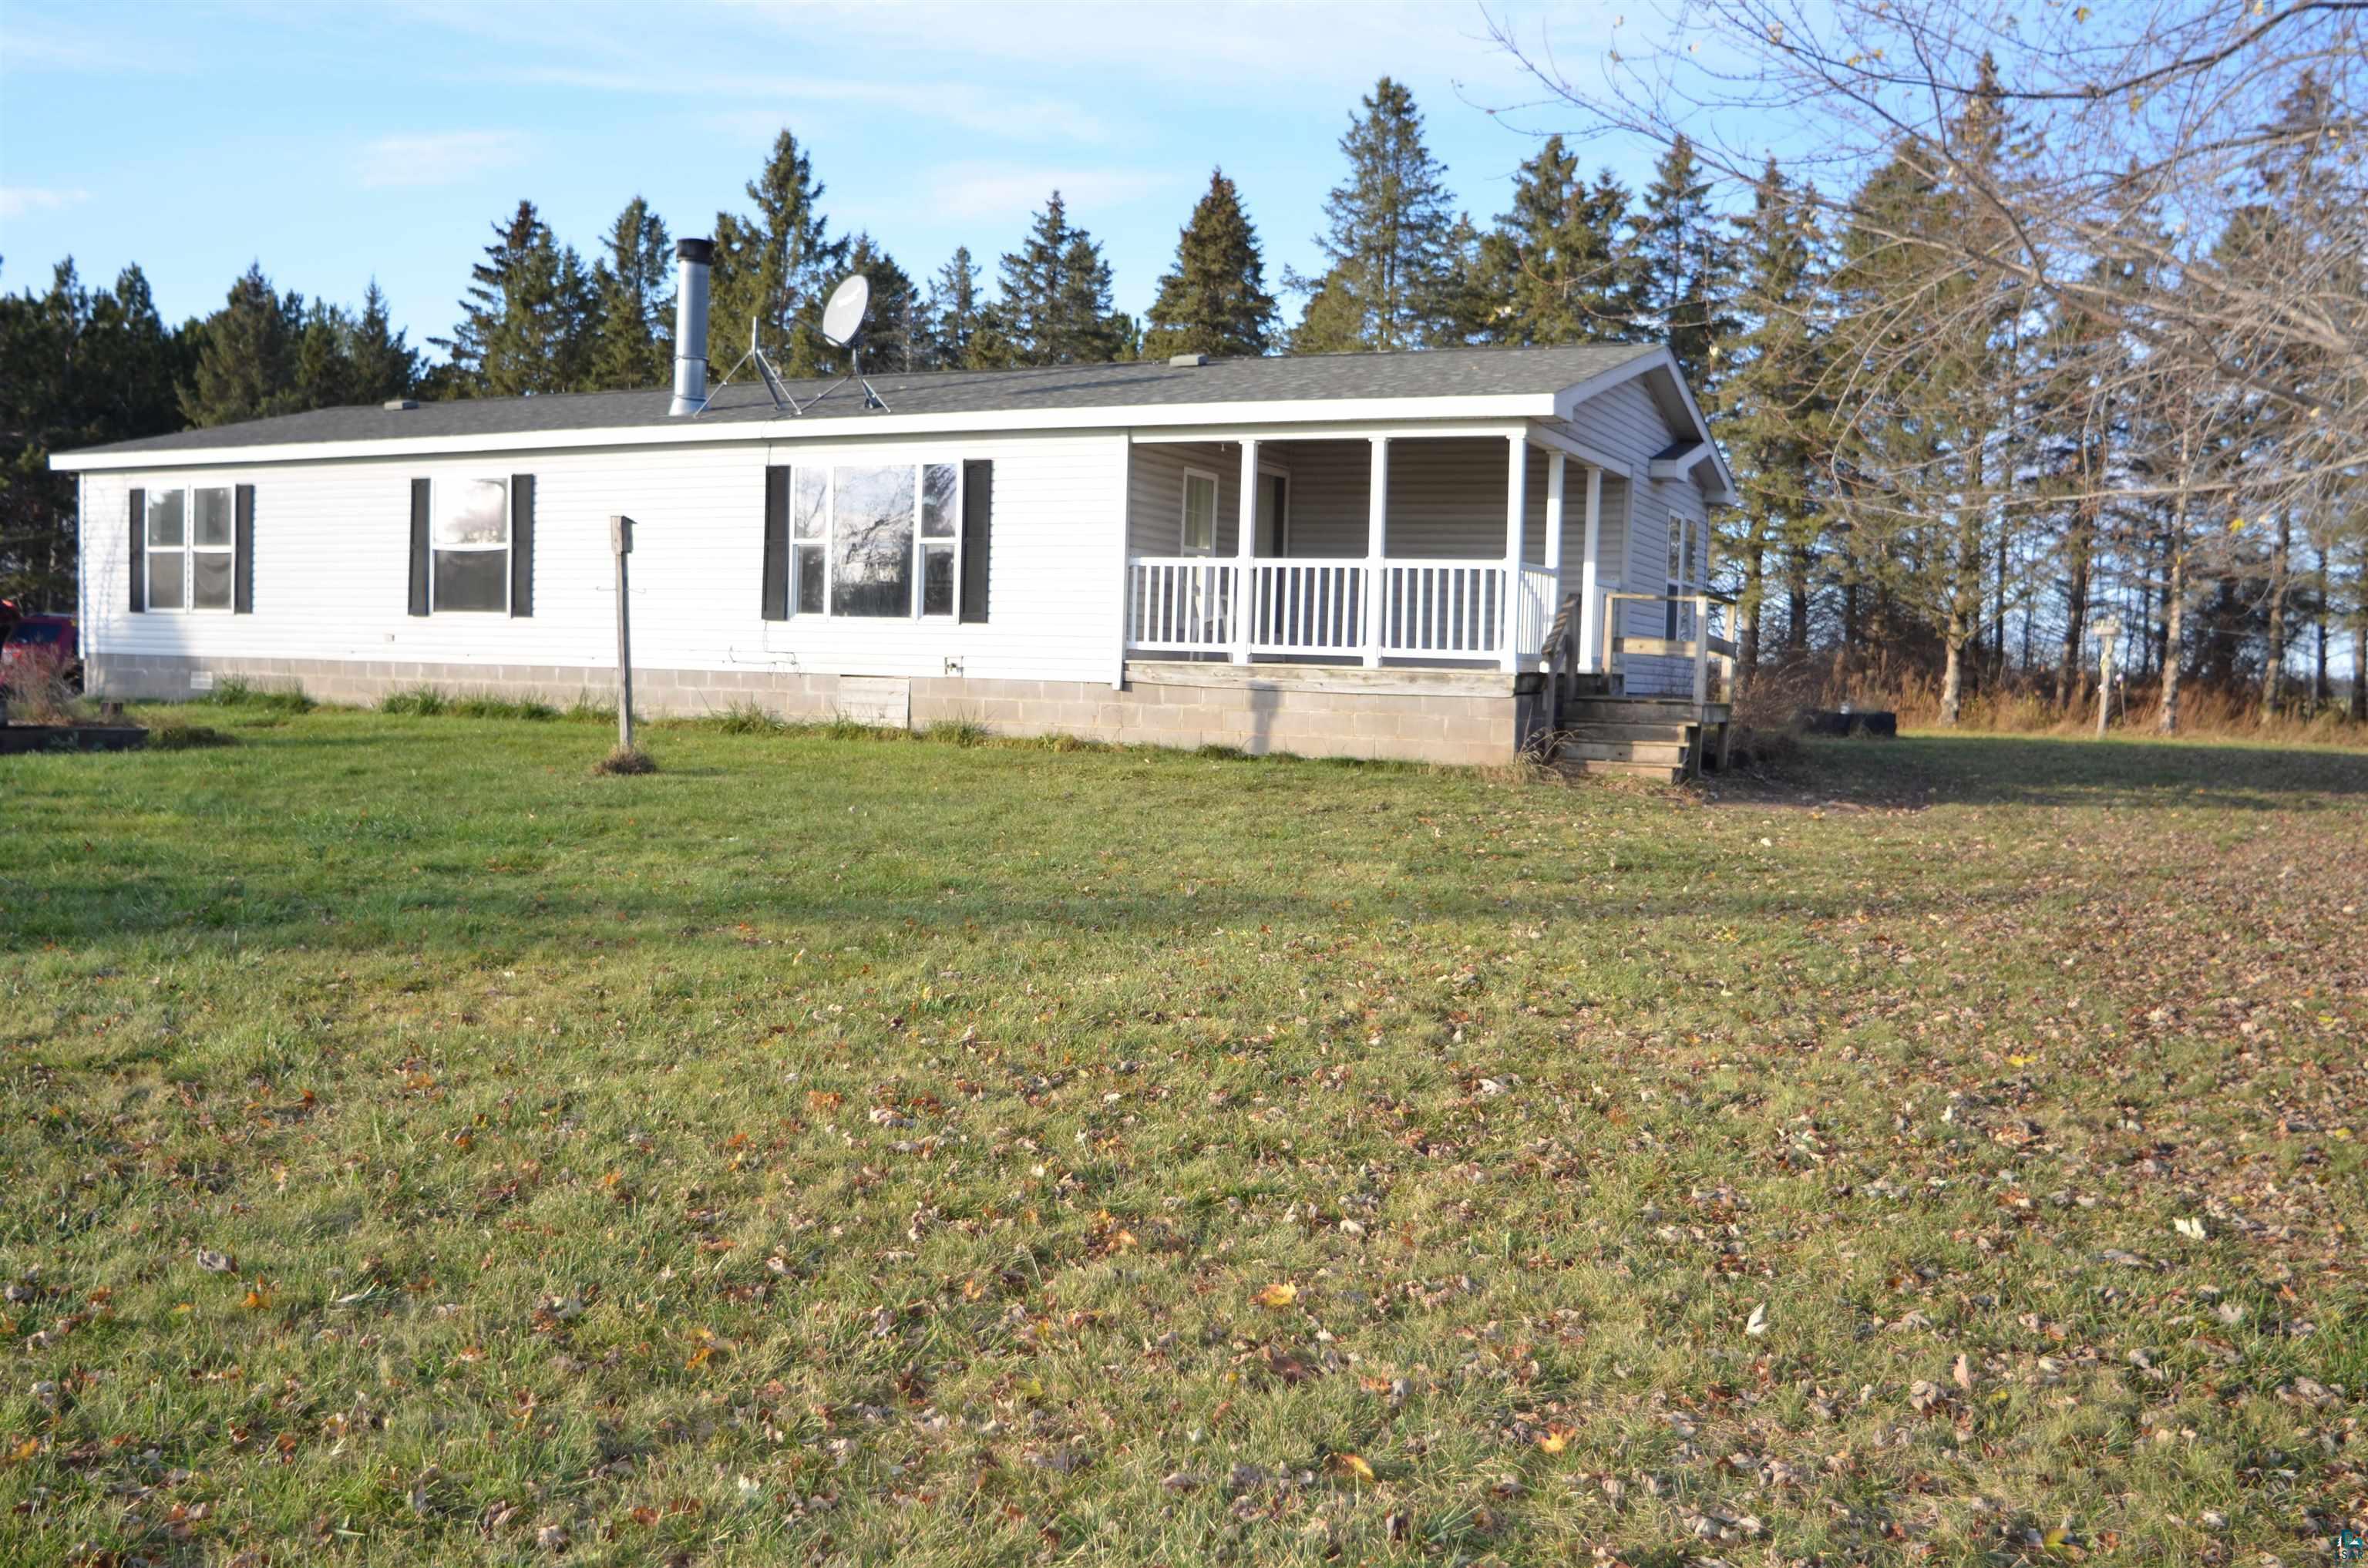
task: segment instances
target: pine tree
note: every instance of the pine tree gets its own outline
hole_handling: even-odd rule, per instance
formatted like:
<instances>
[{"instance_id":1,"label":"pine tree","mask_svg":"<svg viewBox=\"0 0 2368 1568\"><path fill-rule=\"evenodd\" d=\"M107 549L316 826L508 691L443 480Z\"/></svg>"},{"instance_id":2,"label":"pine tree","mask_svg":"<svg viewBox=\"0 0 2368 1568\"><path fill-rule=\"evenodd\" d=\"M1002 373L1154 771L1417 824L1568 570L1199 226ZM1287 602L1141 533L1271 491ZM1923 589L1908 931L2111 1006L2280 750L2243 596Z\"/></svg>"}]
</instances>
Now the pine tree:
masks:
<instances>
[{"instance_id":1,"label":"pine tree","mask_svg":"<svg viewBox=\"0 0 2368 1568\"><path fill-rule=\"evenodd\" d=\"M1056 189L1035 219L1020 250L1002 256L996 324L1008 342L1009 363L1025 366L1110 362L1122 345L1126 324L1110 310L1110 272L1099 245L1085 230L1069 225L1064 199Z\"/></svg>"},{"instance_id":2,"label":"pine tree","mask_svg":"<svg viewBox=\"0 0 2368 1568\"><path fill-rule=\"evenodd\" d=\"M1838 285L1836 345L1864 405L1838 437L1839 466L1850 476L1841 496L1848 528L1845 586L1872 589L1874 608L1906 624L1875 628L1878 642L1905 631L1940 644L1941 723L1957 722L1967 688L1970 652L1981 630L1992 528L2013 475L2003 437L2016 417L2002 393L2015 372L2004 347L2024 303L1998 280L1964 266L1963 256L1998 239L1981 233L1998 210L1983 193L2007 176L2002 165L2009 136L1992 68L1984 62L1985 90L1971 95L1943 149L1919 138L1905 138L1851 201ZM1867 627L1845 627L1843 646L1867 640Z\"/></svg>"},{"instance_id":3,"label":"pine tree","mask_svg":"<svg viewBox=\"0 0 2368 1568\"><path fill-rule=\"evenodd\" d=\"M926 368L936 369L988 368L1002 361L993 352L1000 339L990 321L990 307L980 296L978 286L981 270L966 246L958 248L931 281L923 314L926 327L916 350Z\"/></svg>"},{"instance_id":4,"label":"pine tree","mask_svg":"<svg viewBox=\"0 0 2368 1568\"><path fill-rule=\"evenodd\" d=\"M1351 352L1366 349L1365 329L1368 320L1366 307L1345 271L1337 266L1314 285L1299 323L1290 331L1290 351L1299 355Z\"/></svg>"},{"instance_id":5,"label":"pine tree","mask_svg":"<svg viewBox=\"0 0 2368 1568\"><path fill-rule=\"evenodd\" d=\"M858 233L850 241L846 272L865 277L871 287L863 343L868 364L876 369L915 369L924 362L925 351L916 323L921 310L915 284L889 253L867 233Z\"/></svg>"},{"instance_id":6,"label":"pine tree","mask_svg":"<svg viewBox=\"0 0 2368 1568\"><path fill-rule=\"evenodd\" d=\"M591 280L574 248L560 246L530 201L521 200L509 221L493 225L496 243L484 248L485 260L472 268L472 283L462 303L463 318L450 339L429 339L449 351L453 364L452 390L460 395L510 396L579 390L587 383L597 306Z\"/></svg>"},{"instance_id":7,"label":"pine tree","mask_svg":"<svg viewBox=\"0 0 2368 1568\"><path fill-rule=\"evenodd\" d=\"M1819 302L1818 250L1810 194L1793 191L1772 155L1754 187L1752 209L1735 222L1746 267L1736 303L1744 323L1711 409L1736 474L1741 505L1725 518L1722 555L1739 563L1744 576L1736 608L1740 631L1739 661L1747 681L1761 661L1763 619L1770 554L1787 592L1785 642L1790 654L1805 653L1811 565L1821 525L1821 510L1811 483L1829 444L1820 342L1815 325Z\"/></svg>"},{"instance_id":8,"label":"pine tree","mask_svg":"<svg viewBox=\"0 0 2368 1568\"><path fill-rule=\"evenodd\" d=\"M1218 168L1180 235L1175 268L1161 278L1157 295L1148 313L1142 347L1144 357L1158 358L1189 352L1223 357L1254 357L1267 353L1277 331L1277 301L1265 290L1261 252L1256 233L1241 206L1235 184Z\"/></svg>"},{"instance_id":9,"label":"pine tree","mask_svg":"<svg viewBox=\"0 0 2368 1568\"><path fill-rule=\"evenodd\" d=\"M406 343L406 334L392 327L387 300L373 278L366 289L362 311L353 324L348 352L352 369L354 400L371 404L406 396L416 389L420 376L419 354Z\"/></svg>"},{"instance_id":10,"label":"pine tree","mask_svg":"<svg viewBox=\"0 0 2368 1568\"><path fill-rule=\"evenodd\" d=\"M1633 313L1633 285L1622 236L1629 194L1607 170L1591 187L1579 176L1577 158L1555 135L1516 172L1512 207L1479 242L1474 276L1480 308L1472 311L1480 341L1523 345L1544 345L1634 340L1639 334Z\"/></svg>"},{"instance_id":11,"label":"pine tree","mask_svg":"<svg viewBox=\"0 0 2368 1568\"><path fill-rule=\"evenodd\" d=\"M1331 265L1323 278L1292 280L1311 296L1301 335L1312 342L1338 342L1342 319L1353 304L1359 318L1352 347L1387 350L1422 346L1432 341L1450 303L1455 219L1444 182L1445 166L1429 153L1422 139L1422 117L1406 87L1385 75L1361 102L1364 110L1338 144L1349 165L1348 178L1326 199L1326 227L1315 240ZM1326 317L1320 328L1313 322L1320 301Z\"/></svg>"},{"instance_id":12,"label":"pine tree","mask_svg":"<svg viewBox=\"0 0 2368 1568\"><path fill-rule=\"evenodd\" d=\"M343 310L324 300L316 300L306 309L296 343L293 386L288 407L295 411L347 405L359 401L349 347L355 324Z\"/></svg>"},{"instance_id":13,"label":"pine tree","mask_svg":"<svg viewBox=\"0 0 2368 1568\"><path fill-rule=\"evenodd\" d=\"M673 263L671 238L664 222L637 194L615 219L593 271L593 288L598 302L589 355L588 385L595 390L652 388L668 383L670 371L673 298L668 284Z\"/></svg>"},{"instance_id":14,"label":"pine tree","mask_svg":"<svg viewBox=\"0 0 2368 1568\"><path fill-rule=\"evenodd\" d=\"M256 262L233 284L223 308L206 318L199 329L199 353L193 374L179 394L182 415L192 426L210 426L293 411L299 404L296 390L298 344L304 326L303 301L300 294L279 295Z\"/></svg>"},{"instance_id":15,"label":"pine tree","mask_svg":"<svg viewBox=\"0 0 2368 1568\"><path fill-rule=\"evenodd\" d=\"M1711 182L1687 139L1680 133L1658 161L1634 230L1635 304L1655 335L1674 352L1691 385L1702 394L1716 384L1718 348L1735 328L1729 308L1735 261L1710 203Z\"/></svg>"},{"instance_id":16,"label":"pine tree","mask_svg":"<svg viewBox=\"0 0 2368 1568\"><path fill-rule=\"evenodd\" d=\"M712 272L709 353L712 365L730 368L748 350L753 324L757 340L785 376L809 376L818 372L825 351L815 328L823 303L847 259L848 242L832 238L818 205L825 191L791 131L779 131L766 167L745 189L757 209L754 217L718 213Z\"/></svg>"},{"instance_id":17,"label":"pine tree","mask_svg":"<svg viewBox=\"0 0 2368 1568\"><path fill-rule=\"evenodd\" d=\"M176 384L193 363L189 333L166 331L156 313L149 286L137 266L125 267L111 290L84 288L70 259L56 266L47 291L0 296L0 595L28 609L72 610L76 596L75 476L50 469L51 452L168 432L183 426Z\"/></svg>"}]
</instances>

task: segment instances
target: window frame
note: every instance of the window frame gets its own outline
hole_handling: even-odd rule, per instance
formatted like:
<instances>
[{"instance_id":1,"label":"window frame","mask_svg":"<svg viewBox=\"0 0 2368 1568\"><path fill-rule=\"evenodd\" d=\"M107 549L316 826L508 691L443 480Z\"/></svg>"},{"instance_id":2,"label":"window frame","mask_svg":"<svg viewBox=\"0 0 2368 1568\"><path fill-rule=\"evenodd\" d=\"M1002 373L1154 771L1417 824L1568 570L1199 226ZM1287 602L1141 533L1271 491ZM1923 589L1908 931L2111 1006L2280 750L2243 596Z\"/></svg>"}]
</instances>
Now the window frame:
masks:
<instances>
[{"instance_id":1,"label":"window frame","mask_svg":"<svg viewBox=\"0 0 2368 1568\"><path fill-rule=\"evenodd\" d=\"M503 491L503 541L497 546L469 544L444 545L436 540L445 483L456 482L452 476L429 475L428 525L428 556L427 576L428 614L495 615L509 617L513 610L514 581L510 557L516 546L516 487L509 475L489 476L472 474L456 479L462 484L497 483ZM444 552L492 553L498 551L502 557L502 602L498 608L444 608L437 602L436 555Z\"/></svg>"},{"instance_id":2,"label":"window frame","mask_svg":"<svg viewBox=\"0 0 2368 1568\"><path fill-rule=\"evenodd\" d=\"M787 600L790 618L876 624L894 621L959 623L961 617L966 498L962 458L917 458L904 461L866 461L852 452L843 459L836 455L791 464ZM905 614L871 616L840 613L833 608L837 579L839 472L857 468L911 470L912 536L907 551L908 589ZM932 551L945 551L951 558L952 595L950 608L934 612L926 608L928 559ZM927 533L928 469L948 469L954 478L944 516L951 531L936 537ZM800 483L806 474L821 475L820 528L812 537L798 534ZM803 608L807 581L805 551L817 551L821 564L817 608Z\"/></svg>"},{"instance_id":3,"label":"window frame","mask_svg":"<svg viewBox=\"0 0 2368 1568\"><path fill-rule=\"evenodd\" d=\"M204 484L191 483L172 486L142 486L142 612L174 614L236 614L237 483ZM196 495L201 491L221 493L228 497L230 526L229 541L221 545L199 545L197 541ZM222 605L196 605L196 557L200 554L223 557L229 568L230 591ZM179 544L159 545L153 533L153 509L158 498L176 494L181 498L182 539ZM173 605L158 605L154 592L154 565L160 554L180 559L180 602Z\"/></svg>"},{"instance_id":4,"label":"window frame","mask_svg":"<svg viewBox=\"0 0 2368 1568\"><path fill-rule=\"evenodd\" d=\"M1179 528L1178 554L1196 558L1215 558L1219 552L1222 510L1222 477L1215 472L1187 465L1183 470L1179 500ZM1195 549L1190 542L1191 505L1193 483L1196 479L1208 482L1210 497L1208 545L1205 550Z\"/></svg>"}]
</instances>

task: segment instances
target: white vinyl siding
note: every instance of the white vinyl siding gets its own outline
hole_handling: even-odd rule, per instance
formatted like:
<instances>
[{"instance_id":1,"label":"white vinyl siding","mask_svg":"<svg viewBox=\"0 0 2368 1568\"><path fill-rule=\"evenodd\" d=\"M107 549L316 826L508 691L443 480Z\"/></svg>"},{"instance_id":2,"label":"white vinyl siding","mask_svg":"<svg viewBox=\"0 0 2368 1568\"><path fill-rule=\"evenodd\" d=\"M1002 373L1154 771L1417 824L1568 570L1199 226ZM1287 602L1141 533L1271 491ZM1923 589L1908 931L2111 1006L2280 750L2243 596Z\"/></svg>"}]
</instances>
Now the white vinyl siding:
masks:
<instances>
[{"instance_id":1,"label":"white vinyl siding","mask_svg":"<svg viewBox=\"0 0 2368 1568\"><path fill-rule=\"evenodd\" d=\"M276 465L264 472L273 511L269 551L257 551L256 614L165 618L128 614L128 492L234 482L216 473L93 472L82 475L85 653L455 665L581 674L588 688L606 689L615 654L614 565L607 517L623 512L638 522L632 567L634 657L640 667L899 676L940 676L1115 681L1120 665L1118 528L1123 513L1126 446L1122 435L1061 435L882 440L526 451L438 464L410 458ZM983 459L995 462L990 622L802 617L770 623L761 619L764 472L768 464L957 462ZM491 472L536 474L535 616L407 615L410 481L477 479Z\"/></svg>"}]
</instances>

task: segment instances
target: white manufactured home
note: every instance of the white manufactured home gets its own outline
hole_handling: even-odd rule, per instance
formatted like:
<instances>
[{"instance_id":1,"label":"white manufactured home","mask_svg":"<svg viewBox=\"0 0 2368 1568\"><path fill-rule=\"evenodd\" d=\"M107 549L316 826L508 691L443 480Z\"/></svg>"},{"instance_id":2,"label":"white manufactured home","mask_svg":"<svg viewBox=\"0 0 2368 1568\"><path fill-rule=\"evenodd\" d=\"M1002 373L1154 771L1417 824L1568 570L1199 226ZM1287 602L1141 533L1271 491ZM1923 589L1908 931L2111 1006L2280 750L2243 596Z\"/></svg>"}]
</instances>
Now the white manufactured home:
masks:
<instances>
[{"instance_id":1,"label":"white manufactured home","mask_svg":"<svg viewBox=\"0 0 2368 1568\"><path fill-rule=\"evenodd\" d=\"M88 687L109 698L176 699L232 674L353 702L418 686L562 701L614 689L613 515L635 519L632 583L636 697L643 710L697 713L750 702L780 713L1181 745L1462 763L1503 762L1577 698L1593 722L1678 718L1703 736L1718 722L1706 519L1732 482L1670 355L1657 347L1594 346L874 375L882 408L841 393L793 415L761 389L650 391L324 410L61 454L80 484L82 632Z\"/></svg>"}]
</instances>

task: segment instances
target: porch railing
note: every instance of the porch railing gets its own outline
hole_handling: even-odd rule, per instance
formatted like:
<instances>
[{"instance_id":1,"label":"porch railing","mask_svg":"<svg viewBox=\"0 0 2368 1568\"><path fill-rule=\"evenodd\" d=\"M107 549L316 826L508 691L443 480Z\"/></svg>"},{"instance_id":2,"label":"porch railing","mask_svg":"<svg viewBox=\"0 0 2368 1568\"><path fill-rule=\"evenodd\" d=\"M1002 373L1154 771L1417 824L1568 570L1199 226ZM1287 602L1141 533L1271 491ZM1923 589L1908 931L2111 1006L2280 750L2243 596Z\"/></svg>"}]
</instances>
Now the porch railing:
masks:
<instances>
[{"instance_id":1,"label":"porch railing","mask_svg":"<svg viewBox=\"0 0 2368 1568\"><path fill-rule=\"evenodd\" d=\"M1251 653L1355 653L1362 651L1366 566L1361 561L1271 559L1252 562Z\"/></svg>"},{"instance_id":2,"label":"porch railing","mask_svg":"<svg viewBox=\"0 0 2368 1568\"><path fill-rule=\"evenodd\" d=\"M1220 653L1269 657L1291 655L1503 662L1508 645L1520 667L1534 667L1554 612L1558 585L1555 573L1531 563L1508 568L1504 560L1268 558L1248 562L1248 591L1241 591L1243 562L1224 558L1137 556L1129 560L1127 631L1129 649L1148 653Z\"/></svg>"},{"instance_id":3,"label":"porch railing","mask_svg":"<svg viewBox=\"0 0 2368 1568\"><path fill-rule=\"evenodd\" d=\"M1605 595L1602 625L1602 669L1620 676L1632 696L1636 690L1628 660L1639 656L1685 661L1691 667L1691 698L1697 705L1713 700L1731 700L1736 650L1734 641L1713 633L1714 610L1724 609L1731 619L1732 604L1722 596L1701 593L1675 596L1614 592ZM1653 619L1685 635L1631 635L1622 629L1622 606L1653 606Z\"/></svg>"},{"instance_id":4,"label":"porch railing","mask_svg":"<svg viewBox=\"0 0 2368 1568\"><path fill-rule=\"evenodd\" d=\"M1235 642L1235 562L1204 557L1138 558L1131 560L1129 576L1128 634L1130 647L1150 652L1206 652L1230 649Z\"/></svg>"}]
</instances>

